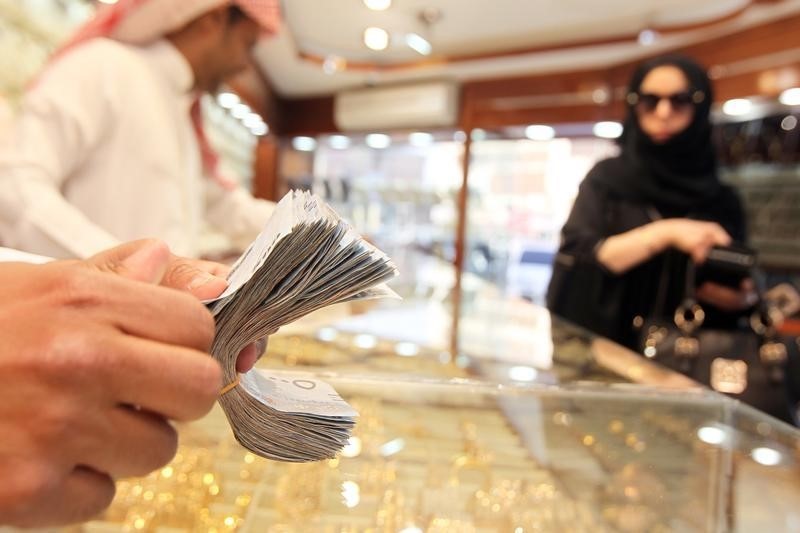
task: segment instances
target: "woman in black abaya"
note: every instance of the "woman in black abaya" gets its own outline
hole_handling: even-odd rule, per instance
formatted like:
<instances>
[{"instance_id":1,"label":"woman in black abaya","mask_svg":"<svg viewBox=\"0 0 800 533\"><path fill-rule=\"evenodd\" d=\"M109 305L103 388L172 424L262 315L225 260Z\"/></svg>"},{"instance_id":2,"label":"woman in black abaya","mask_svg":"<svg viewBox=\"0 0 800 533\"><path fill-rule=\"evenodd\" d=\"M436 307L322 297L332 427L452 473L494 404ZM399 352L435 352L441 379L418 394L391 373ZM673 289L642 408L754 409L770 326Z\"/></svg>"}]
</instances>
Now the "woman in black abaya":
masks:
<instances>
[{"instance_id":1,"label":"woman in black abaya","mask_svg":"<svg viewBox=\"0 0 800 533\"><path fill-rule=\"evenodd\" d=\"M547 297L548 307L558 315L629 347L637 348L638 326L647 318L670 318L683 298L688 257L701 264L713 246L745 241L745 221L739 198L733 189L719 182L709 120L712 92L708 77L700 66L683 56L665 56L645 62L634 72L627 97L628 110L619 156L599 162L586 177L564 228ZM742 311L753 305L754 296L749 279L737 290L707 281L695 293L706 311L707 327L732 327Z\"/></svg>"}]
</instances>

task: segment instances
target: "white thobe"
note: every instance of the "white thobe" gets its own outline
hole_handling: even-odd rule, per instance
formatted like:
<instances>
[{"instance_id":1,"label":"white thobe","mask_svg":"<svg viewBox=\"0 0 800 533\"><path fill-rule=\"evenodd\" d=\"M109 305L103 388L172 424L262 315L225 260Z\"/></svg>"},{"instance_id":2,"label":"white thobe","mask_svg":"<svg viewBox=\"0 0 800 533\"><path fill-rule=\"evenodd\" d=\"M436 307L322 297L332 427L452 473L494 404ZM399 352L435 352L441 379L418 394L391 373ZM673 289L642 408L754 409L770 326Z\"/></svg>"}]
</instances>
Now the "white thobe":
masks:
<instances>
[{"instance_id":1,"label":"white thobe","mask_svg":"<svg viewBox=\"0 0 800 533\"><path fill-rule=\"evenodd\" d=\"M200 152L188 110L192 101L193 71L183 55L165 39L143 48L104 39L95 39L82 45L54 61L26 97L13 131L0 149L0 241L7 246L54 257L87 257L124 241L147 237L163 238L177 255L196 256L200 251L200 236L205 224L228 236L236 246L243 248L257 235L274 208L273 203L255 199L245 189L226 190L203 174Z\"/></svg>"}]
</instances>

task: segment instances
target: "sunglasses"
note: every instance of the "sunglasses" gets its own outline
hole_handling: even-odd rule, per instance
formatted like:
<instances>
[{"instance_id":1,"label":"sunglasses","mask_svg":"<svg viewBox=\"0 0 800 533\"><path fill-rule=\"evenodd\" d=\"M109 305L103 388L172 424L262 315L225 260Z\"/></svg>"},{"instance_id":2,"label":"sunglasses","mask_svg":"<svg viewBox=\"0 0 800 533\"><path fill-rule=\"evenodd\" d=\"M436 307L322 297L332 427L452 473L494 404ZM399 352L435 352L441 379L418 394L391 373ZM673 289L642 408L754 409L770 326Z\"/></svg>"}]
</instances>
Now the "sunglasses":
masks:
<instances>
[{"instance_id":1,"label":"sunglasses","mask_svg":"<svg viewBox=\"0 0 800 533\"><path fill-rule=\"evenodd\" d=\"M653 112L658 106L661 100L667 100L673 110L678 112L685 111L701 103L705 100L705 95L703 91L696 90L692 92L688 91L679 92L669 95L659 95L648 93L641 93L633 92L628 94L626 99L629 105L636 107L645 112Z\"/></svg>"}]
</instances>

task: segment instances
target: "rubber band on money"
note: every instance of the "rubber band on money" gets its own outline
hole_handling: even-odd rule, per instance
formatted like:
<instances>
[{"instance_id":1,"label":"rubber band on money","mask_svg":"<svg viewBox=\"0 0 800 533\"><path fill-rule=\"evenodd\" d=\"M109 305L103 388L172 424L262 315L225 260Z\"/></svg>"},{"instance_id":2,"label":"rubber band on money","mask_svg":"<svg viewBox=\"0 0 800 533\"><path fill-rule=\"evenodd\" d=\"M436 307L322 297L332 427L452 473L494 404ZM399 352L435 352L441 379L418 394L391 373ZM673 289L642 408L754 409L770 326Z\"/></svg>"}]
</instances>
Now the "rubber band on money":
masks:
<instances>
[{"instance_id":1,"label":"rubber band on money","mask_svg":"<svg viewBox=\"0 0 800 533\"><path fill-rule=\"evenodd\" d=\"M238 375L237 375L236 379L232 382L222 388L219 394L220 397L224 395L232 390L237 386L239 385L240 381L240 379Z\"/></svg>"}]
</instances>

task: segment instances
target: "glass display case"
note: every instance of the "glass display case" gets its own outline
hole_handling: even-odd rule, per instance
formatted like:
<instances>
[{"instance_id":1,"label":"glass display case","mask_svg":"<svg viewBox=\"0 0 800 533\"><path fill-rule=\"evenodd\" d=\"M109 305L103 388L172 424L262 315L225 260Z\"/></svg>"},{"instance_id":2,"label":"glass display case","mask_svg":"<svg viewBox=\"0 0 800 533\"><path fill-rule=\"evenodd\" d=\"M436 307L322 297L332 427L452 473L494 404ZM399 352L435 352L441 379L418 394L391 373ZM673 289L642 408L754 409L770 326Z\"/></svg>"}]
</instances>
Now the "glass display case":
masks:
<instances>
[{"instance_id":1,"label":"glass display case","mask_svg":"<svg viewBox=\"0 0 800 533\"><path fill-rule=\"evenodd\" d=\"M800 432L729 398L713 393L619 346L563 322L527 302L502 309L484 295L474 301L473 341L455 362L445 350L447 336L440 329L441 309L419 307L419 303L352 303L323 310L283 329L270 339L269 350L258 369L280 376L313 376L329 382L360 413L352 439L337 459L309 464L278 463L258 458L236 444L222 411L217 408L203 420L180 427L181 445L173 463L145 478L119 482L116 502L101 519L66 530L72 532L154 531L162 533L206 531L279 532L495 532L570 531L577 532L800 531ZM485 340L489 319L509 324Z\"/></svg>"},{"instance_id":2,"label":"glass display case","mask_svg":"<svg viewBox=\"0 0 800 533\"><path fill-rule=\"evenodd\" d=\"M224 416L217 410L201 422L181 428L182 444L172 464L146 478L119 483L117 499L103 519L74 530L90 532L135 531L236 531L269 532L306 531L354 532L369 531L405 532L614 531L626 532L709 531L797 531L800 526L800 437L795 430L728 399L709 392L657 390L640 386L604 385L564 387L497 385L466 380L411 380L323 375L361 413L353 438L338 459L313 464L283 464L260 459L240 448L230 435Z\"/></svg>"}]
</instances>

